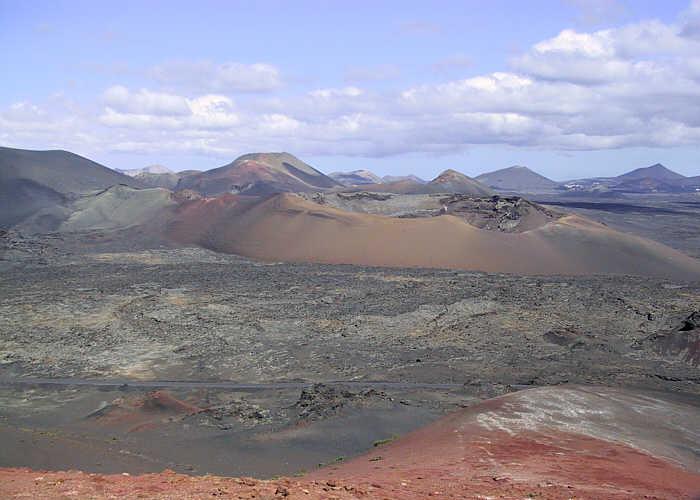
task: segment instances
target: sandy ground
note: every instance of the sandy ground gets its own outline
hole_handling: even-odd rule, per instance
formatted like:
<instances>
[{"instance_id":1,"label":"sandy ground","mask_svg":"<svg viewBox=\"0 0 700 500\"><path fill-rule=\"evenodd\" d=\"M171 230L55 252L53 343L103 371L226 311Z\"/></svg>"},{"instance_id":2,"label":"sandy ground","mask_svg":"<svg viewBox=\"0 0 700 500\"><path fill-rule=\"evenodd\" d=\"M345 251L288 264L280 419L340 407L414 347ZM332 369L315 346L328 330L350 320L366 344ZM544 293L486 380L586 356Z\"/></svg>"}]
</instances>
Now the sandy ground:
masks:
<instances>
[{"instance_id":1,"label":"sandy ground","mask_svg":"<svg viewBox=\"0 0 700 500\"><path fill-rule=\"evenodd\" d=\"M282 194L251 205L245 204L233 196L220 197L215 200L195 200L180 207L168 226L168 237L183 243L197 244L214 250L242 255L266 261L316 262L324 263L404 267L443 268L524 274L573 275L606 273L646 275L688 279L700 279L700 262L659 243L615 231L605 226L575 215L560 218L536 229L516 234L480 229L453 215L414 219L393 218L345 211L320 205L292 194Z\"/></svg>"}]
</instances>

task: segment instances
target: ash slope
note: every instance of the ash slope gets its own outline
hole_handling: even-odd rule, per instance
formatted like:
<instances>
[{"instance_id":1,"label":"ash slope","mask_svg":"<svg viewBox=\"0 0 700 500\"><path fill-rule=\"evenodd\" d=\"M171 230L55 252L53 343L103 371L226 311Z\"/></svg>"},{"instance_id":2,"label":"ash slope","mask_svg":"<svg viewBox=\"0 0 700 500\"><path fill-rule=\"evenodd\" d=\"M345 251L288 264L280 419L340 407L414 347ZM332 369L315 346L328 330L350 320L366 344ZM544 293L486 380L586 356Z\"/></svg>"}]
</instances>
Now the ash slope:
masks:
<instances>
[{"instance_id":1,"label":"ash slope","mask_svg":"<svg viewBox=\"0 0 700 500\"><path fill-rule=\"evenodd\" d=\"M32 182L49 188L59 193L83 193L98 189L104 189L116 184L123 184L135 187L143 187L140 183L132 178L108 168L88 159L67 151L58 150L50 151L33 151L0 147L0 185L4 185L10 181L23 180Z\"/></svg>"},{"instance_id":2,"label":"ash slope","mask_svg":"<svg viewBox=\"0 0 700 500\"><path fill-rule=\"evenodd\" d=\"M167 236L181 243L200 245L219 252L233 253L266 261L289 261L400 267L447 268L521 274L561 275L577 275L606 273L657 276L679 279L696 279L700 277L700 262L659 243L615 231L605 226L575 215L564 216L529 231L510 233L480 229L453 215L414 219L395 218L348 212L317 204L294 195L280 194L262 201L230 195L211 200L197 200L186 202L177 209L167 229Z\"/></svg>"},{"instance_id":3,"label":"ash slope","mask_svg":"<svg viewBox=\"0 0 700 500\"><path fill-rule=\"evenodd\" d=\"M62 219L64 210L63 206L76 195L106 188L118 184L122 184L134 187L143 186L138 180L122 174L75 154L65 151L34 151L0 147L0 227L5 228L16 225L42 211L49 220L46 225L55 224L54 220ZM38 229L46 229L40 224Z\"/></svg>"}]
</instances>

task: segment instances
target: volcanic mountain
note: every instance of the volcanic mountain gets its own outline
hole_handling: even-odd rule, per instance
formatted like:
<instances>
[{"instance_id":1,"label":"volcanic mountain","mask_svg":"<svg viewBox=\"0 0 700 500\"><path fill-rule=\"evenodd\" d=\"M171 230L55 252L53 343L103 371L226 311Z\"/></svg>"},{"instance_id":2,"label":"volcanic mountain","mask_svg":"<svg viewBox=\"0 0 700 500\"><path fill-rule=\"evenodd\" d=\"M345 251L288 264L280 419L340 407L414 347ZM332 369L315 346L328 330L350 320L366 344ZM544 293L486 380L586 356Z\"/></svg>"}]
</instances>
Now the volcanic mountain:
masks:
<instances>
[{"instance_id":1,"label":"volcanic mountain","mask_svg":"<svg viewBox=\"0 0 700 500\"><path fill-rule=\"evenodd\" d=\"M444 171L438 176L426 185L430 192L439 193L450 193L467 194L477 196L487 196L493 194L492 190L478 181L471 178L453 169L449 169Z\"/></svg>"},{"instance_id":2,"label":"volcanic mountain","mask_svg":"<svg viewBox=\"0 0 700 500\"><path fill-rule=\"evenodd\" d=\"M560 184L539 174L524 166L514 166L479 175L474 179L496 190L521 193L529 193L555 190Z\"/></svg>"},{"instance_id":3,"label":"volcanic mountain","mask_svg":"<svg viewBox=\"0 0 700 500\"><path fill-rule=\"evenodd\" d=\"M562 184L565 189L576 192L603 192L609 190L624 193L674 192L694 190L692 182L686 182L688 178L669 169L658 163L648 167L639 168L615 177L608 177L588 178L569 181Z\"/></svg>"},{"instance_id":4,"label":"volcanic mountain","mask_svg":"<svg viewBox=\"0 0 700 500\"><path fill-rule=\"evenodd\" d=\"M356 171L344 172L334 172L328 175L329 177L346 186L362 185L369 184L378 184L382 183L382 179L370 171L366 170L354 170Z\"/></svg>"},{"instance_id":5,"label":"volcanic mountain","mask_svg":"<svg viewBox=\"0 0 700 500\"><path fill-rule=\"evenodd\" d=\"M409 180L414 181L420 184L425 184L429 182L415 175L395 176L397 175L387 175L382 177L382 182L389 183L398 181Z\"/></svg>"},{"instance_id":6,"label":"volcanic mountain","mask_svg":"<svg viewBox=\"0 0 700 500\"><path fill-rule=\"evenodd\" d=\"M678 186L685 190L690 191L700 191L700 176L695 176L693 177L688 177L678 180L674 181L674 186Z\"/></svg>"},{"instance_id":7,"label":"volcanic mountain","mask_svg":"<svg viewBox=\"0 0 700 500\"><path fill-rule=\"evenodd\" d=\"M178 182L176 189L192 189L206 196L213 196L225 193L244 193L250 195L260 195L283 192L305 192L316 191L341 186L341 184L288 153L255 153L241 156L228 165L185 177Z\"/></svg>"},{"instance_id":8,"label":"volcanic mountain","mask_svg":"<svg viewBox=\"0 0 700 500\"><path fill-rule=\"evenodd\" d=\"M130 169L115 169L119 172L132 177L135 177L141 174L164 174L175 173L165 166L161 165L154 164L142 168Z\"/></svg>"},{"instance_id":9,"label":"volcanic mountain","mask_svg":"<svg viewBox=\"0 0 700 500\"><path fill-rule=\"evenodd\" d=\"M188 201L179 206L167 227L167 237L184 244L196 244L213 250L242 255L266 261L294 261L379 266L445 268L524 274L562 274L573 275L606 273L648 275L682 279L700 278L700 262L659 243L618 232L580 216L567 215L524 232L512 233L478 228L459 216L449 214L423 218L397 218L345 211L316 203L291 194L281 194L265 199L231 195Z\"/></svg>"},{"instance_id":10,"label":"volcanic mountain","mask_svg":"<svg viewBox=\"0 0 700 500\"><path fill-rule=\"evenodd\" d=\"M12 226L43 209L50 210L59 206L74 195L107 188L116 184L123 184L139 188L143 184L137 180L70 152L60 150L44 151L34 151L1 147L0 152L0 227Z\"/></svg>"},{"instance_id":11,"label":"volcanic mountain","mask_svg":"<svg viewBox=\"0 0 700 500\"><path fill-rule=\"evenodd\" d=\"M174 189L179 181L184 175L176 173L164 166L160 165L151 165L141 168L136 169L116 170L122 173L138 180L146 187L157 188L157 187L169 189Z\"/></svg>"},{"instance_id":12,"label":"volcanic mountain","mask_svg":"<svg viewBox=\"0 0 700 500\"><path fill-rule=\"evenodd\" d=\"M648 167L639 168L618 176L615 178L620 181L624 181L647 178L663 181L677 181L686 177L673 171L665 167L664 165L658 163Z\"/></svg>"},{"instance_id":13,"label":"volcanic mountain","mask_svg":"<svg viewBox=\"0 0 700 500\"><path fill-rule=\"evenodd\" d=\"M8 182L17 180L30 181L60 193L83 193L98 189L103 189L116 184L124 184L136 187L141 187L140 183L125 175L76 154L64 150L35 151L0 147L0 182L4 185Z\"/></svg>"},{"instance_id":14,"label":"volcanic mountain","mask_svg":"<svg viewBox=\"0 0 700 500\"><path fill-rule=\"evenodd\" d=\"M489 196L495 194L491 189L477 181L461 173L451 169L444 171L434 179L427 183L421 183L410 178L406 178L396 181L387 183L366 185L361 186L355 189L356 190L402 194L422 194L445 193L455 193L476 196Z\"/></svg>"},{"instance_id":15,"label":"volcanic mountain","mask_svg":"<svg viewBox=\"0 0 700 500\"><path fill-rule=\"evenodd\" d=\"M167 208L176 204L175 198L169 190L161 188L134 189L123 185L116 185L97 193L84 195L67 205L70 213L57 229L64 232L87 230L98 230L121 229L149 223Z\"/></svg>"}]
</instances>

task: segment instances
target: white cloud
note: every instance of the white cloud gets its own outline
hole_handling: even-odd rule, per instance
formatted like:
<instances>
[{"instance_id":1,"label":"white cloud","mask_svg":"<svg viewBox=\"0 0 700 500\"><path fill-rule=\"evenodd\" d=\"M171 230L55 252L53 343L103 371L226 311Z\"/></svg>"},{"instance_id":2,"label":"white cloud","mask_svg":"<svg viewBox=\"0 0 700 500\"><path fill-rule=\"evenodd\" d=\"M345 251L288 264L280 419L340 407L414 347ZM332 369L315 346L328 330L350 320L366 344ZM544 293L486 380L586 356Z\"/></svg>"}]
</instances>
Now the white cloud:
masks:
<instances>
[{"instance_id":1,"label":"white cloud","mask_svg":"<svg viewBox=\"0 0 700 500\"><path fill-rule=\"evenodd\" d=\"M281 84L278 69L268 65L181 63L161 66L156 75L163 87L135 90L119 85L105 90L99 108L71 109L18 102L0 111L0 138L6 143L20 143L25 140L65 140L68 146L83 137L97 148L154 152L175 151L223 156L244 151L289 149L307 155L339 154L369 156L384 156L412 152L455 152L476 144L506 144L511 146L565 150L644 147L700 146L700 41L687 33L700 16L700 2L694 2L675 25L648 20L611 29L592 31L565 30L532 46L501 71L464 78L379 91L356 85L279 92L262 96L238 96L241 91L272 91Z\"/></svg>"},{"instance_id":2,"label":"white cloud","mask_svg":"<svg viewBox=\"0 0 700 500\"><path fill-rule=\"evenodd\" d=\"M137 92L132 92L128 89L122 86L112 86L105 91L103 95L104 102L112 109L121 112L140 114L169 115L185 115L190 113L190 109L186 100L182 97L166 93L152 92L146 89L142 89Z\"/></svg>"},{"instance_id":3,"label":"white cloud","mask_svg":"<svg viewBox=\"0 0 700 500\"><path fill-rule=\"evenodd\" d=\"M700 42L683 36L681 26L663 24L658 21L646 21L614 29L602 30L591 33L579 33L572 30L564 30L555 37L535 44L531 50L512 61L514 67L519 71L541 78L586 83L611 82L634 78L644 78L649 70L662 67L683 73L682 63L684 59L696 56L700 53ZM676 58L675 64L671 59Z\"/></svg>"},{"instance_id":4,"label":"white cloud","mask_svg":"<svg viewBox=\"0 0 700 500\"><path fill-rule=\"evenodd\" d=\"M175 129L198 128L208 129L226 128L239 124L239 116L234 111L234 103L230 98L220 95L208 94L191 99L175 95L152 92L144 88L138 92L132 92L125 87L115 86L105 91L104 100L108 104L99 118L102 124L111 127L142 129L153 128Z\"/></svg>"},{"instance_id":5,"label":"white cloud","mask_svg":"<svg viewBox=\"0 0 700 500\"><path fill-rule=\"evenodd\" d=\"M551 39L545 40L534 45L533 51L538 54L546 54L557 53L588 57L608 57L612 56L614 52L608 32L604 31L598 32L594 34L578 33L572 30L567 29L558 34L557 36Z\"/></svg>"},{"instance_id":6,"label":"white cloud","mask_svg":"<svg viewBox=\"0 0 700 500\"><path fill-rule=\"evenodd\" d=\"M314 98L327 100L335 98L353 97L357 97L363 94L363 90L353 86L341 88L333 88L319 89L309 92L309 96Z\"/></svg>"},{"instance_id":7,"label":"white cloud","mask_svg":"<svg viewBox=\"0 0 700 500\"><path fill-rule=\"evenodd\" d=\"M281 114L267 114L260 117L259 126L262 130L266 132L279 134L292 133L296 132L301 126L301 122L291 117Z\"/></svg>"}]
</instances>

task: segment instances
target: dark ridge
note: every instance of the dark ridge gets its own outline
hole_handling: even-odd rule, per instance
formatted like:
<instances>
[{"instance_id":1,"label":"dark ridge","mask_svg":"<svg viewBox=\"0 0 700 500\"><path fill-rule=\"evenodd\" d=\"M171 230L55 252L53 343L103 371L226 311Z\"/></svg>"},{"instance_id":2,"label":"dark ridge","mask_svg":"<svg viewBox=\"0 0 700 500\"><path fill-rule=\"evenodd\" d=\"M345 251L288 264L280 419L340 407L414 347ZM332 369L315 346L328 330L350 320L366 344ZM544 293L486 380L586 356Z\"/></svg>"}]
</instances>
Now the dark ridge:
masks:
<instances>
[{"instance_id":1,"label":"dark ridge","mask_svg":"<svg viewBox=\"0 0 700 500\"><path fill-rule=\"evenodd\" d=\"M607 203L585 202L573 202L551 201L535 201L535 203L544 205L557 206L605 211L619 214L630 213L657 214L680 215L696 215L690 212L661 208L646 206L633 205L621 203Z\"/></svg>"}]
</instances>

